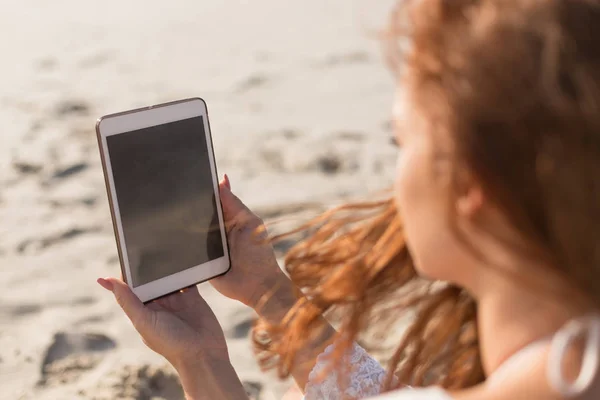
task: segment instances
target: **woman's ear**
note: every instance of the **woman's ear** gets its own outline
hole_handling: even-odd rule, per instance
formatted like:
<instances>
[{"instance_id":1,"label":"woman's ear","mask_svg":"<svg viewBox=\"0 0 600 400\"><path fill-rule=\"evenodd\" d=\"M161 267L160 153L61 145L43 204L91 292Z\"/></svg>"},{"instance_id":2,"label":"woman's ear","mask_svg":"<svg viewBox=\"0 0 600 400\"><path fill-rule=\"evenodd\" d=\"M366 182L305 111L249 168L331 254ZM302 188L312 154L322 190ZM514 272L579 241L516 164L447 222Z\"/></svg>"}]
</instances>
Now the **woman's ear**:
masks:
<instances>
[{"instance_id":1,"label":"woman's ear","mask_svg":"<svg viewBox=\"0 0 600 400\"><path fill-rule=\"evenodd\" d=\"M458 195L456 199L456 211L460 216L468 218L472 218L481 210L483 206L484 198L482 189L479 185L473 184L464 188Z\"/></svg>"},{"instance_id":2,"label":"woman's ear","mask_svg":"<svg viewBox=\"0 0 600 400\"><path fill-rule=\"evenodd\" d=\"M461 168L456 177L454 188L455 194L455 206L457 214L460 216L468 218L474 217L483 207L484 199L483 189L471 172Z\"/></svg>"}]
</instances>

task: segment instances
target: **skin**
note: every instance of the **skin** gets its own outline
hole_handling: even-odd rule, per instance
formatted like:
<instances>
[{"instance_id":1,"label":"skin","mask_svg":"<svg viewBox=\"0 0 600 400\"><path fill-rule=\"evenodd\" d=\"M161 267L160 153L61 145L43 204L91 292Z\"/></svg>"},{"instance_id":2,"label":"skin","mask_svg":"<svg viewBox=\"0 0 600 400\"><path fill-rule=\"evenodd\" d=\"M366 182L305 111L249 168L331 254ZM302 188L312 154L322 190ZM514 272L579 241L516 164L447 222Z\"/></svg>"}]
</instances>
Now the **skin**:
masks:
<instances>
[{"instance_id":1,"label":"skin","mask_svg":"<svg viewBox=\"0 0 600 400\"><path fill-rule=\"evenodd\" d=\"M405 228L408 244L420 274L432 279L448 281L467 289L477 301L481 354L485 373L489 376L507 359L528 344L549 337L569 320L590 310L588 301L563 279L551 273L551 266L523 255L495 237L521 238L485 195L481 187L468 171L460 171L460 190L450 186L454 165L452 134L435 131L423 113L411 106L412 101L400 101L395 109L396 139L401 148L395 185L396 199ZM144 306L123 282L113 277L97 280L106 289L111 291L148 346L165 357L179 372L188 399L245 399L246 395L230 363L222 330L211 310L194 288ZM254 308L264 319L279 321L294 303L291 283L281 271L270 246L257 244L251 233L262 223L232 192L229 180L226 176L220 186L222 204L230 241L232 268L229 273L210 282L224 295ZM549 342L509 372L501 386L492 388L487 382L471 389L450 393L456 400L531 399L560 399L546 383L546 364ZM300 387L304 387L314 359L307 358L292 374ZM449 214L464 236L485 258L478 257L458 239L452 230ZM277 288L264 306L259 307L261 296ZM331 330L317 341L322 342L329 340Z\"/></svg>"}]
</instances>

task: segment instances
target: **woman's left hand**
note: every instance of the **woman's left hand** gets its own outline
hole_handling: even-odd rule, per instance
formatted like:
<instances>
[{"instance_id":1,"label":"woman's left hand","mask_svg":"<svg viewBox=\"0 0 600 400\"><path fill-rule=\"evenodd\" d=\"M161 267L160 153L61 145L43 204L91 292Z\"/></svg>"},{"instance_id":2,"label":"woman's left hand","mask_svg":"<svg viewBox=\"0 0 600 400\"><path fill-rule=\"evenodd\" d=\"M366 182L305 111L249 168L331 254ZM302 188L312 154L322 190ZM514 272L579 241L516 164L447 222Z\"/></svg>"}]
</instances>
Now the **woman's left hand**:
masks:
<instances>
[{"instance_id":1,"label":"woman's left hand","mask_svg":"<svg viewBox=\"0 0 600 400\"><path fill-rule=\"evenodd\" d=\"M118 303L129 318L147 346L154 351L162 355L174 365L185 361L190 358L200 358L207 355L227 355L227 347L224 335L221 327L210 307L200 295L197 288L193 287L156 300L145 305L140 300L123 281L114 278L98 279L98 283L106 289L112 291Z\"/></svg>"},{"instance_id":2,"label":"woman's left hand","mask_svg":"<svg viewBox=\"0 0 600 400\"><path fill-rule=\"evenodd\" d=\"M128 286L123 281L113 278L100 279L97 281L102 287L112 292L119 304L149 348L165 357L178 371L188 398L210 398L214 399L227 398L246 398L244 389L230 363L224 333L216 317L195 286L159 299L144 305Z\"/></svg>"}]
</instances>

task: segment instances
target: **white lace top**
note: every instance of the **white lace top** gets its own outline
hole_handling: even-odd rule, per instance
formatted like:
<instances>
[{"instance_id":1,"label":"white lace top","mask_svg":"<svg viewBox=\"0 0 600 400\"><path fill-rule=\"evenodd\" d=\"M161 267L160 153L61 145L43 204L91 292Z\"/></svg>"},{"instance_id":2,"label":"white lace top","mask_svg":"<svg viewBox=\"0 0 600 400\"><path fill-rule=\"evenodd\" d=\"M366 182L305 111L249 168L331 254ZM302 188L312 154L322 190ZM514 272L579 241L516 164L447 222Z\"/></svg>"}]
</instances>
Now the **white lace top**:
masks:
<instances>
[{"instance_id":1,"label":"white lace top","mask_svg":"<svg viewBox=\"0 0 600 400\"><path fill-rule=\"evenodd\" d=\"M338 375L335 370L330 372L324 379L319 379L328 362L328 358L335 345L328 346L323 353L318 356L315 366L309 375L309 380L305 390L305 400L351 400L368 398L379 394L386 376L386 372L378 362L370 356L362 347L355 343L349 351L345 358L344 363L351 366L349 377L343 381L348 383L340 389ZM388 394L395 400L452 400L444 391L438 388L416 389L408 388ZM388 399L387 394L377 399Z\"/></svg>"}]
</instances>

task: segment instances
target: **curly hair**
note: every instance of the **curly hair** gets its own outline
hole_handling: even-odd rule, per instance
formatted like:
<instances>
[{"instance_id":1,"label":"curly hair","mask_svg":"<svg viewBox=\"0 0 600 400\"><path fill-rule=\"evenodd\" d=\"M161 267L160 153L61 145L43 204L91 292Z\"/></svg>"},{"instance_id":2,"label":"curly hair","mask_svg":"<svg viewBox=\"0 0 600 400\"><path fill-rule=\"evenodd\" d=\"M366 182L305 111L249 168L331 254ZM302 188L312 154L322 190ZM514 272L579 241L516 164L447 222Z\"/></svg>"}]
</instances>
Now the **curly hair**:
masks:
<instances>
[{"instance_id":1,"label":"curly hair","mask_svg":"<svg viewBox=\"0 0 600 400\"><path fill-rule=\"evenodd\" d=\"M557 273L600 305L600 152L600 2L595 0L404 0L394 10L384 40L389 59L403 89L409 92L417 110L450 134L456 148L454 164L468 168L482 185L487 198L495 204L528 242L520 249L547 260ZM322 314L333 314L338 334L331 368L337 366L347 348L356 340L381 353L389 369L386 390L405 385L419 386L438 385L450 389L470 387L484 380L479 351L476 302L465 290L446 283L427 281L416 274L393 199L342 206L328 212L286 235L302 234L306 235L285 256L285 269L303 295L280 325L259 321L253 331L253 342L263 368L276 368L282 377L288 375L298 353L320 329ZM401 334L391 350L374 346L396 333ZM408 325L402 333L397 328L399 321Z\"/></svg>"}]
</instances>

